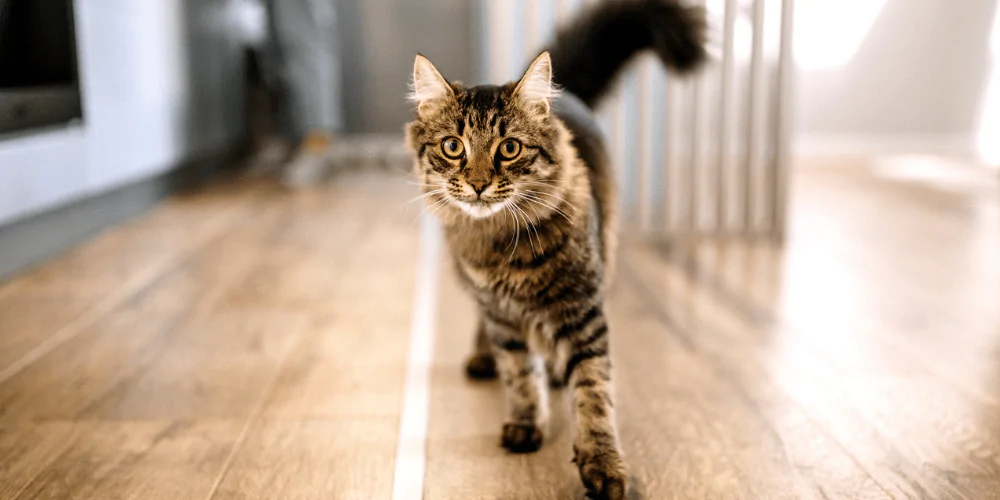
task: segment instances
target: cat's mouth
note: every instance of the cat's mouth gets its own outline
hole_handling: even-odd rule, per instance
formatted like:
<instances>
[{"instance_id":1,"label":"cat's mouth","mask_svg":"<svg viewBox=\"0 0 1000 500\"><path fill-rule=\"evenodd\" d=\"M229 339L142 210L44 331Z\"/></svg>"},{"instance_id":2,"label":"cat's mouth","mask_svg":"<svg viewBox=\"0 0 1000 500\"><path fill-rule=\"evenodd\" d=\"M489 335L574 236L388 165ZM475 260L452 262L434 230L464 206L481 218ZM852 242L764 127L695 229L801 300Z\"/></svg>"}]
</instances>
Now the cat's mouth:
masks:
<instances>
[{"instance_id":1,"label":"cat's mouth","mask_svg":"<svg viewBox=\"0 0 1000 500\"><path fill-rule=\"evenodd\" d=\"M481 200L469 201L456 200L457 204L465 213L474 218L485 218L497 213L503 209L505 202L490 202Z\"/></svg>"}]
</instances>

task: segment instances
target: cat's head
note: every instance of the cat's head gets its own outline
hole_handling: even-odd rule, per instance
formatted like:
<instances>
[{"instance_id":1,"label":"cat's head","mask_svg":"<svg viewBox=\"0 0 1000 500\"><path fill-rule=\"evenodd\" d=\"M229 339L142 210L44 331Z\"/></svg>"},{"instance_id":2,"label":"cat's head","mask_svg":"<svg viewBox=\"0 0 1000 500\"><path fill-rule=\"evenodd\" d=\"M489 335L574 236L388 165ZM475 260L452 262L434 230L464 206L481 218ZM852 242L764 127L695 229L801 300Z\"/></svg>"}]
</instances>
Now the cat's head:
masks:
<instances>
[{"instance_id":1,"label":"cat's head","mask_svg":"<svg viewBox=\"0 0 1000 500\"><path fill-rule=\"evenodd\" d=\"M556 94L552 81L552 65L547 51L536 58L519 81L498 86L486 85L467 88L456 82L448 82L428 59L418 54L414 64L411 99L416 105L416 119L407 125L407 141L415 156L415 172L430 204L439 213L483 219L503 213L505 209L517 210L518 205L544 205L559 176L559 167L557 154L560 126L552 113L552 101Z\"/></svg>"}]
</instances>

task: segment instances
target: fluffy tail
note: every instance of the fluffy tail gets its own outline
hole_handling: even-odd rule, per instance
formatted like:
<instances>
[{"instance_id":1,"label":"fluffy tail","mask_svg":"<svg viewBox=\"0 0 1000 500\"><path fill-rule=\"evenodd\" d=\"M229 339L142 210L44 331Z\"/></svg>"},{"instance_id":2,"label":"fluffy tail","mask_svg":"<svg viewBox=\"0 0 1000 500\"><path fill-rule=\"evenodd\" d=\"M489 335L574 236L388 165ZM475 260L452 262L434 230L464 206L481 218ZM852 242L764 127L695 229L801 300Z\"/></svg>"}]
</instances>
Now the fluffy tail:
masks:
<instances>
[{"instance_id":1,"label":"fluffy tail","mask_svg":"<svg viewBox=\"0 0 1000 500\"><path fill-rule=\"evenodd\" d=\"M707 57L705 46L706 26L704 8L681 6L676 0L619 0L611 2L604 2L571 22L559 32L550 50L553 68L553 79L558 85L574 94L592 108L608 89L619 71L635 54L648 49L653 49L667 67L678 72L694 71Z\"/></svg>"}]
</instances>

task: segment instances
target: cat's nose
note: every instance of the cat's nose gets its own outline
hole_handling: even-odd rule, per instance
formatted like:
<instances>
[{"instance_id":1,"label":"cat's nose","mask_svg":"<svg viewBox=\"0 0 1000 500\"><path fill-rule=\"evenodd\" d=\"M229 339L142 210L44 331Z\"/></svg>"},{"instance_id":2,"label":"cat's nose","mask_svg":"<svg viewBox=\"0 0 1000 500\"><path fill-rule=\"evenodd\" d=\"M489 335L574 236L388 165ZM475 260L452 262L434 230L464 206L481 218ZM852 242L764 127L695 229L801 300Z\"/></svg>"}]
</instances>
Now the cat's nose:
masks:
<instances>
[{"instance_id":1,"label":"cat's nose","mask_svg":"<svg viewBox=\"0 0 1000 500\"><path fill-rule=\"evenodd\" d=\"M467 183L473 188L477 195L481 195L483 193L490 183L490 181L486 179L467 179Z\"/></svg>"}]
</instances>

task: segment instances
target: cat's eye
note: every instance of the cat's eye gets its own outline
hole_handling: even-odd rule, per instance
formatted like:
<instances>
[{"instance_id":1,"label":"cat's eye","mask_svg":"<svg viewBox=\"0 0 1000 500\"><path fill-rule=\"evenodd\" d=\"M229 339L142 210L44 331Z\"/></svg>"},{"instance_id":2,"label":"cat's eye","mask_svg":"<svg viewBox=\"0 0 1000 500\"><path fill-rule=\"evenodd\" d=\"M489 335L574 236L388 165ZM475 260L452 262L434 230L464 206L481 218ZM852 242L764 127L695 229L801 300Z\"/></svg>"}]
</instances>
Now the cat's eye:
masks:
<instances>
[{"instance_id":1,"label":"cat's eye","mask_svg":"<svg viewBox=\"0 0 1000 500\"><path fill-rule=\"evenodd\" d=\"M505 160L512 160L516 158L520 155L522 148L521 143L515 139L507 139L501 143L498 149L499 156Z\"/></svg>"},{"instance_id":2,"label":"cat's eye","mask_svg":"<svg viewBox=\"0 0 1000 500\"><path fill-rule=\"evenodd\" d=\"M461 158L464 152L464 143L458 137L448 137L441 142L441 150L446 157L453 159L457 159Z\"/></svg>"}]
</instances>

